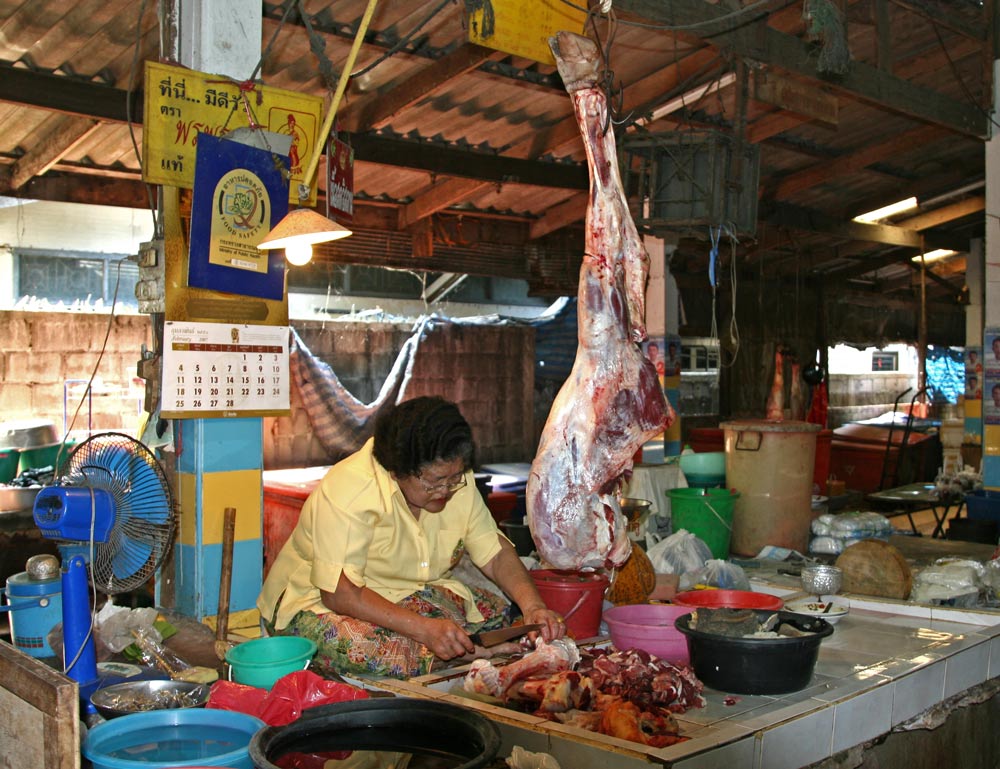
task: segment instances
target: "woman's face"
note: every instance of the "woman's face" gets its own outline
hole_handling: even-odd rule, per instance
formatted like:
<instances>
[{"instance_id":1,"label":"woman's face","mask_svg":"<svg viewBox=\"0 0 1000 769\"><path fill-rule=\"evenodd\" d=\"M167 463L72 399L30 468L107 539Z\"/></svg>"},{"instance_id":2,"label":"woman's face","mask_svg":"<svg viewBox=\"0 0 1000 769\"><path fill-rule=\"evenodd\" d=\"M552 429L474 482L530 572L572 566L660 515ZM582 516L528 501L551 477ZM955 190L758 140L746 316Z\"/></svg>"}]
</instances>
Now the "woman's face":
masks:
<instances>
[{"instance_id":1,"label":"woman's face","mask_svg":"<svg viewBox=\"0 0 1000 769\"><path fill-rule=\"evenodd\" d=\"M450 460L437 460L422 466L418 475L396 477L397 482L407 501L410 505L433 513L440 512L455 493L466 485L464 473L464 462L460 457Z\"/></svg>"}]
</instances>

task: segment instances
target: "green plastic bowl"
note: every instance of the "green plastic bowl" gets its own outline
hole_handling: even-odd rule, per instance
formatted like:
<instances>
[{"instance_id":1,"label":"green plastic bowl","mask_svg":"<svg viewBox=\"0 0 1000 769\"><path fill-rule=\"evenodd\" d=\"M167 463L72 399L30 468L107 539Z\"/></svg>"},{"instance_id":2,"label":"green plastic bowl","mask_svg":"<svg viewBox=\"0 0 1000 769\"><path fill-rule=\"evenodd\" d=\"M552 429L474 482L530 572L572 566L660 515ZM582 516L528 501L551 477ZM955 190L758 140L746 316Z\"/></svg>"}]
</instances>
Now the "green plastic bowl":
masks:
<instances>
[{"instance_id":1,"label":"green plastic bowl","mask_svg":"<svg viewBox=\"0 0 1000 769\"><path fill-rule=\"evenodd\" d=\"M0 483L7 484L17 475L20 458L20 449L14 448L9 448L5 449L0 449Z\"/></svg>"},{"instance_id":2,"label":"green plastic bowl","mask_svg":"<svg viewBox=\"0 0 1000 769\"><path fill-rule=\"evenodd\" d=\"M700 453L681 454L679 462L682 471L690 485L721 485L726 481L725 452L702 452Z\"/></svg>"},{"instance_id":3,"label":"green plastic bowl","mask_svg":"<svg viewBox=\"0 0 1000 769\"><path fill-rule=\"evenodd\" d=\"M252 640L240 644L227 651L226 660L230 667L231 679L235 682L259 688L270 689L279 678L294 671L306 669L317 649L316 644L312 640L296 636L272 636Z\"/></svg>"}]
</instances>

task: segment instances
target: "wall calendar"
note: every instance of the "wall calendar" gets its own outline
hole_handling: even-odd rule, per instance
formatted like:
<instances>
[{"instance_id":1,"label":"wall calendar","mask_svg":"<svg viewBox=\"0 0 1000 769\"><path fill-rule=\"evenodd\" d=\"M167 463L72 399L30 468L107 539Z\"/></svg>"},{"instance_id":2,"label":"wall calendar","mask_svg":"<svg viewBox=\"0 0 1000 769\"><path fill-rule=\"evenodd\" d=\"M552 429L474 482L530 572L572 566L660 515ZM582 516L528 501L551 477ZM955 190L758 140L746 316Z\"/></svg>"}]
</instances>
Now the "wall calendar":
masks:
<instances>
[{"instance_id":1,"label":"wall calendar","mask_svg":"<svg viewBox=\"0 0 1000 769\"><path fill-rule=\"evenodd\" d=\"M161 415L166 418L255 417L285 415L289 410L289 330L287 326L275 326L167 321L164 326L163 365L161 396Z\"/></svg>"}]
</instances>

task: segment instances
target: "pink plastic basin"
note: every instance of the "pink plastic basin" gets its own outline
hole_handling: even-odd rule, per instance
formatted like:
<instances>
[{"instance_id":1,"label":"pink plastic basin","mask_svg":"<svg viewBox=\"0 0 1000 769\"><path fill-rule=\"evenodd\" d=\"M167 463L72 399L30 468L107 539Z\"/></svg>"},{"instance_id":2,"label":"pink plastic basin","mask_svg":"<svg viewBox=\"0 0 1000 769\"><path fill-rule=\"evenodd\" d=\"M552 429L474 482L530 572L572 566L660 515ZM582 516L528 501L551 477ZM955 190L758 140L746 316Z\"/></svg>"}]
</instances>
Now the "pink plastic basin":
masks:
<instances>
[{"instance_id":1,"label":"pink plastic basin","mask_svg":"<svg viewBox=\"0 0 1000 769\"><path fill-rule=\"evenodd\" d=\"M677 664L688 664L689 656L686 637L675 626L675 619L691 612L691 608L672 604L636 604L612 607L604 611L603 618L608 626L612 642L619 650L638 648L661 659Z\"/></svg>"}]
</instances>

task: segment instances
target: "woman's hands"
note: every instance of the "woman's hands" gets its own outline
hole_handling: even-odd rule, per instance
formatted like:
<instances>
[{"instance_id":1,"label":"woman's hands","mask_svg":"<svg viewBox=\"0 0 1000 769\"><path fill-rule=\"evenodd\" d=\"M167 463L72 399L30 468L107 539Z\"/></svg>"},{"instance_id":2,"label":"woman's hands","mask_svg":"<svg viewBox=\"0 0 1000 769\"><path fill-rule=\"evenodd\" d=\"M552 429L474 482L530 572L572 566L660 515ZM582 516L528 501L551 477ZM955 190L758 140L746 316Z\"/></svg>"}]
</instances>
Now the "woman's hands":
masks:
<instances>
[{"instance_id":1,"label":"woman's hands","mask_svg":"<svg viewBox=\"0 0 1000 769\"><path fill-rule=\"evenodd\" d=\"M543 626L539 632L543 639L548 642L565 636L566 629L564 620L558 613L543 606L529 607L523 614L525 624L539 624Z\"/></svg>"},{"instance_id":2,"label":"woman's hands","mask_svg":"<svg viewBox=\"0 0 1000 769\"><path fill-rule=\"evenodd\" d=\"M437 657L443 660L449 660L476 652L476 647L471 640L467 632L451 620L441 619L423 618L413 638L423 644Z\"/></svg>"}]
</instances>

